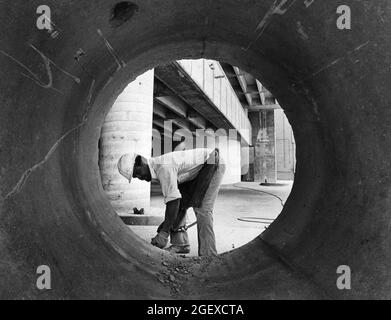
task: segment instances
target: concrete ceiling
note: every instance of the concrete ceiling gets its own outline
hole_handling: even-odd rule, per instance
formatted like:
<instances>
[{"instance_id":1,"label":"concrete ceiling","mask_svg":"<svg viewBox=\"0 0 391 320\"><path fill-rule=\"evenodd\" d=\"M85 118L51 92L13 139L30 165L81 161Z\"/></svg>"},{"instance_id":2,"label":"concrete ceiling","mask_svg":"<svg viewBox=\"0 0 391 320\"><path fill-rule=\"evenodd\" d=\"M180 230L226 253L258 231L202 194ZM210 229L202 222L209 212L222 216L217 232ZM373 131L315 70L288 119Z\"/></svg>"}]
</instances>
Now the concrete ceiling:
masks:
<instances>
[{"instance_id":1,"label":"concrete ceiling","mask_svg":"<svg viewBox=\"0 0 391 320\"><path fill-rule=\"evenodd\" d=\"M231 65L227 63L221 63L221 64L226 75L231 84L231 85L242 104L243 108L247 109L249 112L262 110L279 109L281 108L278 103L277 99L273 95L273 94L264 87L259 80L258 80L252 75L237 67Z\"/></svg>"}]
</instances>

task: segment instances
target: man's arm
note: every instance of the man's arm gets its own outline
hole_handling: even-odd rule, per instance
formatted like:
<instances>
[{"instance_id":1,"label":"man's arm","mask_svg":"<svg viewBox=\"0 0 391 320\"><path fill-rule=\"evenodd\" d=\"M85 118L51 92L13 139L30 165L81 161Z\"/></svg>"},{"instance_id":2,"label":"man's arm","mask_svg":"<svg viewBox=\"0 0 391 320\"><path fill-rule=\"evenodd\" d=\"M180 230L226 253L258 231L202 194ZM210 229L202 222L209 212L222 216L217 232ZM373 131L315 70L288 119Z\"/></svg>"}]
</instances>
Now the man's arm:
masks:
<instances>
[{"instance_id":1,"label":"man's arm","mask_svg":"<svg viewBox=\"0 0 391 320\"><path fill-rule=\"evenodd\" d=\"M157 175L161 185L162 191L166 205L165 214L165 218L164 222L160 225L157 231L159 233L152 239L151 244L160 248L164 248L167 244L169 235L173 227L179 212L181 197L178 187L177 178L177 172L176 168L168 166L162 166L157 173Z\"/></svg>"},{"instance_id":2,"label":"man's arm","mask_svg":"<svg viewBox=\"0 0 391 320\"><path fill-rule=\"evenodd\" d=\"M180 199L177 199L167 202L166 206L165 215L165 219L163 223L159 227L157 231L157 235L151 239L151 244L157 247L162 249L166 246L168 242L168 238L175 222L179 211L180 203Z\"/></svg>"},{"instance_id":3,"label":"man's arm","mask_svg":"<svg viewBox=\"0 0 391 320\"><path fill-rule=\"evenodd\" d=\"M159 228L158 231L166 231L164 232L170 233L172 229L177 218L180 206L180 200L182 199L176 199L172 201L171 201L166 204L165 215L165 219L164 221Z\"/></svg>"}]
</instances>

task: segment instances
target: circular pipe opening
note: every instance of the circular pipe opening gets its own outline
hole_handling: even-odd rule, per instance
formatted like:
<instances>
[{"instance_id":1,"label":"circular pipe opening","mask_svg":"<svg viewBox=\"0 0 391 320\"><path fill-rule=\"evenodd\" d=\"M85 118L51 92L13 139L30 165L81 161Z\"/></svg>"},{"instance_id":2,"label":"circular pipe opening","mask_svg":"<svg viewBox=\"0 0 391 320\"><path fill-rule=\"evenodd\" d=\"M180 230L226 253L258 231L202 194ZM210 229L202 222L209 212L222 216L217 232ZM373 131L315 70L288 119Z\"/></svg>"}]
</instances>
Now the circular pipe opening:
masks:
<instances>
[{"instance_id":1,"label":"circular pipe opening","mask_svg":"<svg viewBox=\"0 0 391 320\"><path fill-rule=\"evenodd\" d=\"M282 78L274 76L270 81L261 64L252 67L260 79L266 79L265 84L269 84L276 80L280 83L278 92L285 92L281 104L286 111L292 125L297 143L298 160L296 177L291 196L280 216L276 221L264 234L245 246L231 253L223 255L216 259L207 259L184 261L180 258L163 255L164 259L168 259L172 266L180 266L191 272L195 279L207 279L218 286L227 286L227 278L241 278L255 272L257 274L264 268L269 268L279 257L274 255L273 240L287 248L292 240L292 234L303 232L305 227L306 219L311 207L311 203L317 195L322 171L320 166L322 150L318 141L318 127L316 122L310 122L304 126L302 120L314 117L310 109L304 109L308 101L301 101L300 112L295 112L293 119L290 111L294 106L286 108L286 100L290 100L288 106L298 103L302 98L288 89L283 90L283 84L287 77ZM150 261L160 260L162 253L151 248L124 227L120 222L104 195L100 180L97 162L98 152L97 148L100 130L106 115L115 99L125 86L139 74L162 62L186 58L217 57L198 53L198 49L189 47L185 42L184 45L167 48L157 47L128 62L127 67L120 70L105 83L102 89L97 93L88 123L80 133L78 151L79 166L78 189L83 191L76 196L83 198L83 203L87 202L92 219L99 219L100 228L108 232L116 232L106 236L106 240L115 238L114 242L108 241L109 245L116 247L120 246L123 254L132 260L148 252L148 259L143 258L137 261L144 267L150 265ZM248 70L246 57L232 58L240 49L225 44L219 46L219 58ZM320 160L316 166L317 174L314 180L313 172L308 170L300 171L300 161L302 157ZM193 293L188 294L198 297L199 292L205 293L203 288L191 284ZM238 268L242 261L257 260L247 266ZM312 134L312 143L300 143L307 139L308 134ZM207 273L201 272L206 264L211 270ZM228 267L230 271L221 276L221 270ZM289 281L298 281L294 276L288 275ZM285 273L284 267L276 265L280 272ZM170 288L171 294L176 294L175 288ZM298 218L297 206L302 208ZM264 62L267 67L275 71L268 63ZM216 297L216 292L210 293L211 297ZM251 292L251 285L244 291ZM299 122L301 130L295 130ZM183 52L189 52L188 56L183 56ZM121 238L119 238L118 230L121 230ZM87 164L90 170L84 170ZM283 224L283 232L279 226ZM252 55L252 59L259 60Z\"/></svg>"},{"instance_id":2,"label":"circular pipe opening","mask_svg":"<svg viewBox=\"0 0 391 320\"><path fill-rule=\"evenodd\" d=\"M163 222L165 207L159 181L145 182L133 178L131 184L118 173L117 160L125 153L135 152L147 158L158 157L171 152L203 148L213 149L218 147L226 168L213 212L213 222L218 254L236 249L251 241L262 233L279 215L291 190L295 171L295 151L293 135L290 125L273 94L265 90L258 80L236 67L211 60L195 60L175 61L148 71L126 86L125 90L118 96L105 119L99 141L99 164L103 187L110 203L126 225L148 244L156 234L157 227ZM190 256L196 256L198 251L196 216L190 207L187 211L186 224L189 228ZM207 114L217 109L221 112L219 124L226 126L222 119L232 121L234 128L217 126L216 121L211 122ZM266 159L265 151L272 151L275 157L274 163ZM258 87L259 93L246 96L245 91ZM193 72L202 68L206 83L198 77L202 74ZM255 154L262 157L254 166ZM269 168L264 170L261 161Z\"/></svg>"}]
</instances>

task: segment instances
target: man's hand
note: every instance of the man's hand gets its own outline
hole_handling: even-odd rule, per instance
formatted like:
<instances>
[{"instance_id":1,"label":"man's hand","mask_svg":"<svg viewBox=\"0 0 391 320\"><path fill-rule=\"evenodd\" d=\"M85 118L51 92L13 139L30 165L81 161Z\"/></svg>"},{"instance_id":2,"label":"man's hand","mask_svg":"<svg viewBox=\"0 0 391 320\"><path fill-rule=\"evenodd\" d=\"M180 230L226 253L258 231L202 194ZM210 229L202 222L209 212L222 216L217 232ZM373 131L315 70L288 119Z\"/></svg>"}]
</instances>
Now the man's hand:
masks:
<instances>
[{"instance_id":1,"label":"man's hand","mask_svg":"<svg viewBox=\"0 0 391 320\"><path fill-rule=\"evenodd\" d=\"M169 233L168 233L164 231L160 231L155 237L151 239L151 244L161 249L162 249L167 245L169 236Z\"/></svg>"}]
</instances>

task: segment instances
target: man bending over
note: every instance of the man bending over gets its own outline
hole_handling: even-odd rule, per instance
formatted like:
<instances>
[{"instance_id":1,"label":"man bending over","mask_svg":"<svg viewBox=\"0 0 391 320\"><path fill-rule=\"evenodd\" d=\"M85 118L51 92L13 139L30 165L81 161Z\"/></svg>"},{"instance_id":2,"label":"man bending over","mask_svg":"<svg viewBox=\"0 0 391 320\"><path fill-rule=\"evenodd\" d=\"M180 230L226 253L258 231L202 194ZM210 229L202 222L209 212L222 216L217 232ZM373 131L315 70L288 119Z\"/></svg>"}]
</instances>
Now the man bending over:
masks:
<instances>
[{"instance_id":1,"label":"man bending over","mask_svg":"<svg viewBox=\"0 0 391 320\"><path fill-rule=\"evenodd\" d=\"M164 222L159 226L156 236L152 239L151 244L162 249L166 247L169 236L171 240L171 245L167 250L174 253L185 254L190 252L190 246L187 231L185 230L186 212L189 207L193 207L197 221L198 245L198 255L203 256L217 255L213 223L213 209L225 170L225 165L220 157L218 149L209 149L201 148L189 150L171 152L158 157L147 159L137 154L124 154L118 162L118 171L130 182L132 177L146 181L159 180L166 205Z\"/></svg>"}]
</instances>

